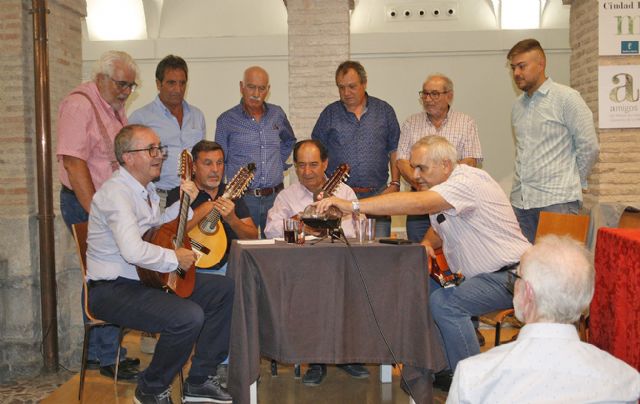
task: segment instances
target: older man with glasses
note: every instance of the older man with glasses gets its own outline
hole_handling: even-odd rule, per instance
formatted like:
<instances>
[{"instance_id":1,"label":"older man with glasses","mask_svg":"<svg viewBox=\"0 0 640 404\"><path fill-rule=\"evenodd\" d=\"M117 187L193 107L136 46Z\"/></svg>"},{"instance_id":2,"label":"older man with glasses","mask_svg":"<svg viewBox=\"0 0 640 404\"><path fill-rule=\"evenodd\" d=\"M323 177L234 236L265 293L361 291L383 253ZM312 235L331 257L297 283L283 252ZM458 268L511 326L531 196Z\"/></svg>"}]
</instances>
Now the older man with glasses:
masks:
<instances>
[{"instance_id":1,"label":"older man with glasses","mask_svg":"<svg viewBox=\"0 0 640 404\"><path fill-rule=\"evenodd\" d=\"M135 89L138 75L138 68L131 56L124 52L116 51L107 51L96 62L93 69L93 79L76 87L63 100L60 105L57 126L57 153L59 172L59 179L61 183L60 202L61 213L65 223L69 228L74 224L87 221L93 195L111 176L118 168L113 146L116 135L127 123L125 104L128 98ZM94 328L91 332L89 346L89 368L100 368L100 374L110 377L114 374L119 332L118 328L111 326ZM123 380L136 378L139 359L127 358L119 365L118 378ZM126 350L122 348L121 358L125 358Z\"/></svg>"}]
</instances>

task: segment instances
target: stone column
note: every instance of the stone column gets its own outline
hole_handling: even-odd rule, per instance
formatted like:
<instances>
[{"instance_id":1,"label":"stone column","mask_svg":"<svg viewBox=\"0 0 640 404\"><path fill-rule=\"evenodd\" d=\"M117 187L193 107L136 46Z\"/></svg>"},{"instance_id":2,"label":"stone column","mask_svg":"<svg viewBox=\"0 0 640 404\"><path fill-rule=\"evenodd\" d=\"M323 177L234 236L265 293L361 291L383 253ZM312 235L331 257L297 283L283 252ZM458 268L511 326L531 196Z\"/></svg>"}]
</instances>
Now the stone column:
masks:
<instances>
[{"instance_id":1,"label":"stone column","mask_svg":"<svg viewBox=\"0 0 640 404\"><path fill-rule=\"evenodd\" d=\"M0 253L0 382L38 372L42 366L41 343L43 331L41 326L37 208L37 194L35 174L36 164L32 17L30 13L31 1L21 0L0 0L0 71L4 72L0 86L0 158L0 243L3 247ZM49 0L48 31L53 139L55 143L55 127L58 103L67 92L81 81L81 18L86 14L85 0ZM69 360L79 356L82 337L81 312L79 308L80 275L77 262L71 249L70 236L61 219L56 217L57 272L58 314L60 360L63 365L78 369L78 362ZM55 211L59 214L57 171L54 172Z\"/></svg>"},{"instance_id":2,"label":"stone column","mask_svg":"<svg viewBox=\"0 0 640 404\"><path fill-rule=\"evenodd\" d=\"M600 144L600 155L589 179L589 193L584 197L585 206L590 207L598 203L640 201L640 128L618 129L598 129L598 65L615 65L640 64L640 56L598 56L599 0L564 0L565 4L571 4L570 19L570 42L572 50L571 63L571 86L579 91L593 112Z\"/></svg>"},{"instance_id":3,"label":"stone column","mask_svg":"<svg viewBox=\"0 0 640 404\"><path fill-rule=\"evenodd\" d=\"M338 98L334 75L338 65L349 58L350 30L350 10L353 6L353 0L286 0L289 32L288 36L289 60L289 117L298 139L306 139L311 137L311 132L318 117L324 107Z\"/></svg>"}]
</instances>

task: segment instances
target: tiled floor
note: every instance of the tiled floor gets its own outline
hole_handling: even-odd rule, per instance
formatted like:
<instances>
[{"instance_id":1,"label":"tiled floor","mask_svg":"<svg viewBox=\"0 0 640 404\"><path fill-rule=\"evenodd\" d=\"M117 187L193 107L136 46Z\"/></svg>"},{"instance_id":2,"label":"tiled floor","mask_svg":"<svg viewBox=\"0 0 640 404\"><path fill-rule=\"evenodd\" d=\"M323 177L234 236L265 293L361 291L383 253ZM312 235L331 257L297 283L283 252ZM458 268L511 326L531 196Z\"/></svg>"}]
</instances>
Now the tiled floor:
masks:
<instances>
[{"instance_id":1,"label":"tiled floor","mask_svg":"<svg viewBox=\"0 0 640 404\"><path fill-rule=\"evenodd\" d=\"M18 381L10 384L0 385L0 404L16 404L37 403L49 395L60 386L73 377L75 373L63 370L56 373L50 374L45 374L35 377Z\"/></svg>"}]
</instances>

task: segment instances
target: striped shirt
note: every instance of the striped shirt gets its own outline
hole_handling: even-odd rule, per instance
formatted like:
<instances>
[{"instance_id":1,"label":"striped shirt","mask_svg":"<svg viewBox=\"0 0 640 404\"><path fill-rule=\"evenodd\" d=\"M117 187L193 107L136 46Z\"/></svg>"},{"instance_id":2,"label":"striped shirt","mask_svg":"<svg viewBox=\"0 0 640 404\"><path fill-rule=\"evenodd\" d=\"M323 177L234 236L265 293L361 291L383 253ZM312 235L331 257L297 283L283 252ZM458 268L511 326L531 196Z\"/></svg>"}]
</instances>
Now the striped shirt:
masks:
<instances>
[{"instance_id":1,"label":"striped shirt","mask_svg":"<svg viewBox=\"0 0 640 404\"><path fill-rule=\"evenodd\" d=\"M286 163L296 141L293 130L282 108L273 104L264 103L265 111L259 122L257 121L244 110L242 102L218 116L215 135L215 141L220 144L225 152L225 172L232 175L251 162L256 164L255 177L251 184L251 189L270 187L274 187L283 182L283 172L291 166Z\"/></svg>"},{"instance_id":2,"label":"striped shirt","mask_svg":"<svg viewBox=\"0 0 640 404\"><path fill-rule=\"evenodd\" d=\"M515 135L516 156L514 180L511 195L512 206L523 209L544 207L555 204L582 200L582 189L587 187L587 178L598 156L599 148L591 112L579 93L571 88L554 82L549 77L531 97L525 92L515 102L512 109L512 123Z\"/></svg>"},{"instance_id":3,"label":"striped shirt","mask_svg":"<svg viewBox=\"0 0 640 404\"><path fill-rule=\"evenodd\" d=\"M443 242L443 252L452 271L461 272L468 278L484 273L494 272L507 265L519 262L522 255L530 246L521 231L518 222L506 196L499 184L485 171L459 163L446 181L429 189L441 195L453 208L430 215L431 224Z\"/></svg>"},{"instance_id":4,"label":"striped shirt","mask_svg":"<svg viewBox=\"0 0 640 404\"><path fill-rule=\"evenodd\" d=\"M332 174L341 163L347 163L351 166L350 176L346 183L352 187L369 187L378 189L386 185L389 175L389 168L390 154L397 149L400 130L395 111L387 102L368 95L366 109L358 121L354 113L348 111L341 101L337 101L327 106L320 115L312 133L312 138L318 140L328 149L329 161L327 172Z\"/></svg>"},{"instance_id":5,"label":"striped shirt","mask_svg":"<svg viewBox=\"0 0 640 404\"><path fill-rule=\"evenodd\" d=\"M411 148L417 141L426 136L431 135L435 135L444 137L456 148L458 155L458 160L473 157L479 164L483 159L481 146L478 134L478 129L475 120L469 116L463 113L449 109L446 117L439 128L436 128L429 119L427 113L423 111L409 116L404 122L401 127L401 131L397 154L397 159L409 160Z\"/></svg>"}]
</instances>

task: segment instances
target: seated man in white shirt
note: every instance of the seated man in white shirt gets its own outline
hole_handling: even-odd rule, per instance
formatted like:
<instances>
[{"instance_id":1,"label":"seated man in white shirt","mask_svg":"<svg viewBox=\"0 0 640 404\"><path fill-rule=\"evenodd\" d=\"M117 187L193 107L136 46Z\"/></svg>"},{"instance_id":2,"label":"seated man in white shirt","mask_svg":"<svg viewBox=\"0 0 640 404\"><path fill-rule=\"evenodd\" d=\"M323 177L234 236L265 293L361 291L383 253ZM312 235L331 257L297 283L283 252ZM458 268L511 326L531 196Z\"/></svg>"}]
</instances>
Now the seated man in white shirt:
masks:
<instances>
[{"instance_id":1,"label":"seated man in white shirt","mask_svg":"<svg viewBox=\"0 0 640 404\"><path fill-rule=\"evenodd\" d=\"M293 156L296 173L299 183L290 185L278 194L273 206L268 213L265 229L265 234L268 238L283 237L283 219L288 219L302 213L306 207L314 202L314 195L320 191L327 181L325 174L328 164L328 156L326 148L317 140L309 139L297 142L293 150ZM308 386L316 386L321 383L326 375L326 364L311 364L303 378L303 383ZM368 370L360 364L345 364L337 366L355 378L368 378ZM333 193L338 197L349 200L357 200L355 193L346 183L341 183ZM342 218L341 225L343 232L347 238L356 236L351 215L347 215ZM305 234L317 234L318 230L305 226Z\"/></svg>"},{"instance_id":2,"label":"seated man in white shirt","mask_svg":"<svg viewBox=\"0 0 640 404\"><path fill-rule=\"evenodd\" d=\"M159 176L166 149L152 130L144 125L124 126L115 139L115 154L120 167L93 197L89 218L87 260L88 297L90 310L100 319L126 327L160 335L153 357L148 367L138 375L134 403L172 404L170 386L174 378L183 367L193 352L189 376L185 382L183 401L231 403L232 399L216 378L216 366L227 357L234 287L234 283L230 278L197 274L193 291L190 296L183 298L158 288L152 288L140 282L136 267L163 273L175 271L178 267L188 270L195 263L195 254L188 248L165 248L143 240L142 235L151 228L167 223L177 216L180 204L175 204L161 213L159 205L160 199L151 180ZM181 189L195 199L198 190L191 181L184 181Z\"/></svg>"},{"instance_id":3,"label":"seated man in white shirt","mask_svg":"<svg viewBox=\"0 0 640 404\"><path fill-rule=\"evenodd\" d=\"M327 181L325 174L328 164L328 156L326 148L317 140L308 139L297 142L293 151L294 166L299 183L292 184L278 194L273 206L269 211L265 228L265 235L269 238L283 237L283 219L288 219L301 214L307 206L313 203L314 194L320 191ZM346 183L341 183L333 193L340 198L351 200L357 199L354 191ZM342 218L341 226L347 238L355 237L355 231L350 214ZM305 234L315 234L318 229L311 229L306 226Z\"/></svg>"},{"instance_id":4,"label":"seated man in white shirt","mask_svg":"<svg viewBox=\"0 0 640 404\"><path fill-rule=\"evenodd\" d=\"M640 395L640 374L629 365L592 345L580 341L574 324L591 301L594 290L594 271L584 247L566 237L546 236L522 256L520 267L511 273L515 285L513 303L517 318L526 323L515 342L499 346L485 353L461 361L456 369L447 403L534 403L583 403L587 402L636 403Z\"/></svg>"}]
</instances>

